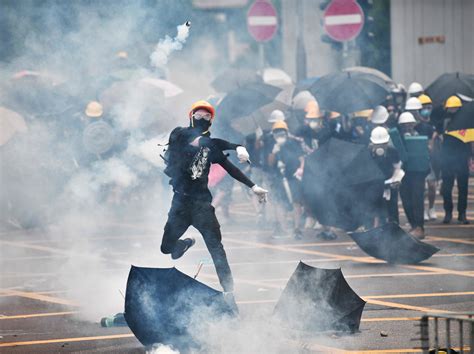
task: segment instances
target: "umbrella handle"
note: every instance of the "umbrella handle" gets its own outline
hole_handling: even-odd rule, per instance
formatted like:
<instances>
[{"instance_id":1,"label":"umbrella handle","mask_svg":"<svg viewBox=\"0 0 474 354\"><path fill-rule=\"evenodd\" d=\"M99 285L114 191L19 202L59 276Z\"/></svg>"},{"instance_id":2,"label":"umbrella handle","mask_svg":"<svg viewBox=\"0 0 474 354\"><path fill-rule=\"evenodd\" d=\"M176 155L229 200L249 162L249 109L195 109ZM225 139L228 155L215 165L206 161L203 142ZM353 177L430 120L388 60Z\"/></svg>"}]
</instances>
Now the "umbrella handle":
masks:
<instances>
[{"instance_id":1,"label":"umbrella handle","mask_svg":"<svg viewBox=\"0 0 474 354\"><path fill-rule=\"evenodd\" d=\"M194 274L194 279L196 279L202 268L203 264L203 262L200 262L198 268L198 269L195 275Z\"/></svg>"}]
</instances>

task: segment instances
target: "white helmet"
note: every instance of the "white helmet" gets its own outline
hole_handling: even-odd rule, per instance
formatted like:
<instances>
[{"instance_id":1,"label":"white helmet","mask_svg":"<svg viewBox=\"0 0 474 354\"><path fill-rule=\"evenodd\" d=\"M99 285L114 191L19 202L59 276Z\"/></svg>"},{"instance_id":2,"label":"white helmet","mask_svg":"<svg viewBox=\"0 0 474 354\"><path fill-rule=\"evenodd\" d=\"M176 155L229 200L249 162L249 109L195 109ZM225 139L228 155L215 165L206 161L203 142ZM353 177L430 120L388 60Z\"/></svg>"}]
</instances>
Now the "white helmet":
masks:
<instances>
[{"instance_id":1,"label":"white helmet","mask_svg":"<svg viewBox=\"0 0 474 354\"><path fill-rule=\"evenodd\" d=\"M285 121L286 118L285 117L284 113L280 110L275 110L273 111L272 111L268 120L269 123L274 123L278 121Z\"/></svg>"},{"instance_id":2,"label":"white helmet","mask_svg":"<svg viewBox=\"0 0 474 354\"><path fill-rule=\"evenodd\" d=\"M420 110L422 109L422 105L421 101L418 98L414 97L410 97L406 102L405 106L405 110Z\"/></svg>"},{"instance_id":3,"label":"white helmet","mask_svg":"<svg viewBox=\"0 0 474 354\"><path fill-rule=\"evenodd\" d=\"M385 144L389 142L390 138L389 134L386 128L382 127L377 127L372 130L370 138L371 143L376 144Z\"/></svg>"},{"instance_id":4,"label":"white helmet","mask_svg":"<svg viewBox=\"0 0 474 354\"><path fill-rule=\"evenodd\" d=\"M415 123L416 123L416 121L412 113L408 112L404 112L399 116L398 123L398 124Z\"/></svg>"},{"instance_id":5,"label":"white helmet","mask_svg":"<svg viewBox=\"0 0 474 354\"><path fill-rule=\"evenodd\" d=\"M370 116L370 121L375 124L384 124L387 120L389 116L389 114L387 110L384 106L378 105L380 106L376 106L374 110Z\"/></svg>"},{"instance_id":6,"label":"white helmet","mask_svg":"<svg viewBox=\"0 0 474 354\"><path fill-rule=\"evenodd\" d=\"M307 107L306 106L309 101L315 100L314 96L308 91L300 91L293 99L292 108L295 110L303 110Z\"/></svg>"},{"instance_id":7,"label":"white helmet","mask_svg":"<svg viewBox=\"0 0 474 354\"><path fill-rule=\"evenodd\" d=\"M411 83L408 89L408 93L410 96L414 96L419 93L422 93L424 90L421 84L420 84L416 82L412 82L414 83Z\"/></svg>"}]
</instances>

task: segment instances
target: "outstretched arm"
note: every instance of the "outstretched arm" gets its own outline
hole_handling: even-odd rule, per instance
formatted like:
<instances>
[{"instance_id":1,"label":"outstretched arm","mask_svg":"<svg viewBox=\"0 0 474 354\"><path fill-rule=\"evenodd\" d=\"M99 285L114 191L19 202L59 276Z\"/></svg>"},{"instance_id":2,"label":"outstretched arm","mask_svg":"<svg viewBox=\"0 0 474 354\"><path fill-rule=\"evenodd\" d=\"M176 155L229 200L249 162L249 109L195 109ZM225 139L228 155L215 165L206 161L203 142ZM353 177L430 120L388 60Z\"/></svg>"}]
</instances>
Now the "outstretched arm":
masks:
<instances>
[{"instance_id":1,"label":"outstretched arm","mask_svg":"<svg viewBox=\"0 0 474 354\"><path fill-rule=\"evenodd\" d=\"M266 198L268 191L262 188L255 184L248 178L234 165L233 165L227 158L218 163L229 173L230 176L251 188L254 193L258 196L260 202L266 202Z\"/></svg>"},{"instance_id":2,"label":"outstretched arm","mask_svg":"<svg viewBox=\"0 0 474 354\"><path fill-rule=\"evenodd\" d=\"M226 158L222 162L218 162L227 172L232 177L238 181L246 185L250 188L252 188L255 184L238 168L233 164Z\"/></svg>"}]
</instances>

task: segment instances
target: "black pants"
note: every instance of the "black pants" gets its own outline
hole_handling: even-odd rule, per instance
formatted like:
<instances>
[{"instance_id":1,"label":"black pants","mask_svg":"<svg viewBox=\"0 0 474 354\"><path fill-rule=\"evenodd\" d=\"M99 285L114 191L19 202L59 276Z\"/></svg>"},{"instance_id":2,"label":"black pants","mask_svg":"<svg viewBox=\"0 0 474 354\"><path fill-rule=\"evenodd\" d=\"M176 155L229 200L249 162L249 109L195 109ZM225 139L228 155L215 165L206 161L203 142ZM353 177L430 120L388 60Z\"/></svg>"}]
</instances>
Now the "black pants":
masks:
<instances>
[{"instance_id":1,"label":"black pants","mask_svg":"<svg viewBox=\"0 0 474 354\"><path fill-rule=\"evenodd\" d=\"M425 178L428 173L422 172L406 172L400 187L400 194L404 210L407 218L412 228L420 227L424 228L424 200Z\"/></svg>"},{"instance_id":2,"label":"black pants","mask_svg":"<svg viewBox=\"0 0 474 354\"><path fill-rule=\"evenodd\" d=\"M385 203L387 203L388 221L390 222L394 222L397 224L399 224L398 198L399 190L400 189L396 188L395 189L391 189L391 196L390 200Z\"/></svg>"},{"instance_id":3,"label":"black pants","mask_svg":"<svg viewBox=\"0 0 474 354\"><path fill-rule=\"evenodd\" d=\"M441 193L443 197L443 203L444 209L446 214L451 214L453 210L452 192L454 184L454 180L456 179L458 191L458 202L457 207L458 213L462 214L466 212L467 204L468 189L469 169L467 163L466 163L464 168L460 166L458 168L448 169L443 169L442 174L442 180Z\"/></svg>"},{"instance_id":4,"label":"black pants","mask_svg":"<svg viewBox=\"0 0 474 354\"><path fill-rule=\"evenodd\" d=\"M231 272L221 240L222 238L219 223L215 215L215 211L210 201L199 200L186 196L175 193L172 201L172 205L168 215L168 220L165 226L161 247L161 251L166 254L170 254L178 247L185 247L184 242L180 238L190 226L194 226L201 234L210 253L213 260L220 283L225 291L233 291L233 280Z\"/></svg>"}]
</instances>

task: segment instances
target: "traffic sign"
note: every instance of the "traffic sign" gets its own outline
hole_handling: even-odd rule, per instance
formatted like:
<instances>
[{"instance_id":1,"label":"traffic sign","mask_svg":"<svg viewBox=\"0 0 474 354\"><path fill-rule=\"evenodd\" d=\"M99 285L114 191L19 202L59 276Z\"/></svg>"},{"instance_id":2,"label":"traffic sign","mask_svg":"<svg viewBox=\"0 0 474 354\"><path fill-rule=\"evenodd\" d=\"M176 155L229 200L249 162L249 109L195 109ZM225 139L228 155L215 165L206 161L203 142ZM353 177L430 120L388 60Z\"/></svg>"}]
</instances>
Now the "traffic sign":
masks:
<instances>
[{"instance_id":1,"label":"traffic sign","mask_svg":"<svg viewBox=\"0 0 474 354\"><path fill-rule=\"evenodd\" d=\"M276 32L278 26L278 22L276 10L270 2L266 0L256 0L251 6L247 14L247 26L249 32L256 41L261 42L265 42L271 40Z\"/></svg>"},{"instance_id":2,"label":"traffic sign","mask_svg":"<svg viewBox=\"0 0 474 354\"><path fill-rule=\"evenodd\" d=\"M323 16L324 22L324 29L329 37L336 41L342 42L349 41L357 37L363 28L364 22L364 14L362 9L356 0L333 0L326 8Z\"/></svg>"}]
</instances>

